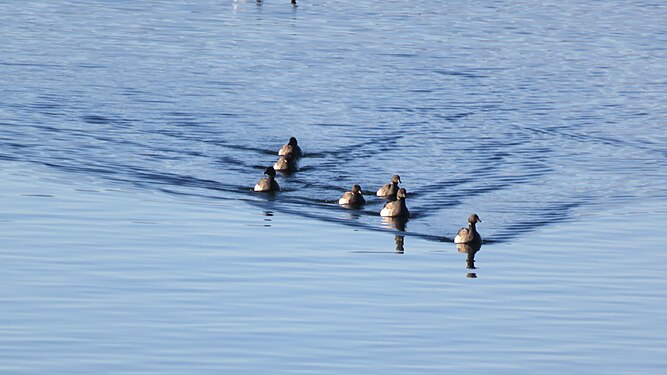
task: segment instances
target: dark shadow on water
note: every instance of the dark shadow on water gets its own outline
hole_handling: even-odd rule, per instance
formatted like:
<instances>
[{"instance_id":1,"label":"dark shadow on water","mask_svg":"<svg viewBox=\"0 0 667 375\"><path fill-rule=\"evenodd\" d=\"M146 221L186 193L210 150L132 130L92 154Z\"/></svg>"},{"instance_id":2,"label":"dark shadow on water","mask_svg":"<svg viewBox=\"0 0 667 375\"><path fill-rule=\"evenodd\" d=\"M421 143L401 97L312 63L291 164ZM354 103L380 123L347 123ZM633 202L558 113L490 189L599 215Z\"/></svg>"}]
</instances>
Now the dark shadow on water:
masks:
<instances>
[{"instance_id":1,"label":"dark shadow on water","mask_svg":"<svg viewBox=\"0 0 667 375\"><path fill-rule=\"evenodd\" d=\"M413 200L408 203L414 223L410 232L405 226L406 222L396 222L380 226L375 218L385 200L374 196L368 196L368 204L348 217L340 217L340 206L333 201L343 189L339 181L346 178L346 172L340 169L341 162L373 154L384 147L394 146L400 137L394 136L377 136L370 140L333 150L307 153L303 159L306 165L296 173L279 176L280 192L276 194L258 193L251 190L259 177L254 170L265 168L258 163L273 161L277 152L268 148L247 146L228 140L204 138L198 133L182 134L182 129L146 130L141 133L165 135L193 145L199 142L215 144L216 153L212 154L205 149L169 148L169 144L141 142L121 137L115 138L107 133L96 133L86 137L95 139L96 144L111 147L118 145L135 147L142 150L133 158L125 157L110 161L92 157L83 163L80 158L61 154L52 157L43 153L31 152L32 145L0 140L0 144L12 152L0 152L0 160L21 160L37 163L69 173L87 175L148 190L159 191L176 195L198 197L204 200L230 199L322 221L337 223L361 229L394 233L399 230L402 236L412 236L438 242L451 242L451 238L441 235L452 231L446 228L429 231L437 226L428 222L433 218L447 220L447 211L480 196L516 186L538 178L547 171L542 162L521 163L522 171L515 176L495 176L509 162L507 150L499 150L486 156L484 167L471 172L470 176L445 177L423 184L414 181ZM528 208L520 218L494 226L490 238L486 237L485 243L502 242L521 236L538 228L571 219L573 209L595 203L596 197L584 192L563 201L545 201ZM89 125L110 124L118 125L134 124L134 121L118 116L94 114L83 116L81 121ZM79 129L62 129L35 124L40 132L64 134L75 140L87 135ZM214 168L167 168L187 161L206 164L207 160ZM246 154L259 155L260 158L248 160ZM228 150L236 152L221 154L219 150ZM136 156L142 156L138 163ZM380 185L381 180L373 178Z\"/></svg>"},{"instance_id":2,"label":"dark shadow on water","mask_svg":"<svg viewBox=\"0 0 667 375\"><path fill-rule=\"evenodd\" d=\"M330 200L310 197L304 192L311 188L308 176L299 174L280 177L281 191L276 193L262 193L251 191L256 182L255 177L249 178L245 186L231 184L219 179L210 179L184 174L155 171L145 168L127 165L106 166L90 163L86 165L71 165L67 160L61 164L42 162L43 165L78 174L90 174L121 183L130 184L143 189L150 189L176 195L197 197L208 200L229 199L246 202L259 207L277 211L372 231L393 232L400 231L402 236L411 236L439 242L452 242L451 238L439 234L448 232L444 229L436 235L407 229L407 220L387 220L381 225L377 225L376 217L383 199L371 197L363 208L347 210L355 213L349 217L341 217L336 211L340 212L341 206ZM568 220L571 216L571 211L587 203L592 198L585 196L581 196L573 200L542 205L539 218L529 214L521 220L495 227L491 238L485 237L485 244L507 241L544 226ZM421 222L428 221L430 207L411 207L412 219ZM330 194L334 198L341 188L332 184L320 189L337 192Z\"/></svg>"}]
</instances>

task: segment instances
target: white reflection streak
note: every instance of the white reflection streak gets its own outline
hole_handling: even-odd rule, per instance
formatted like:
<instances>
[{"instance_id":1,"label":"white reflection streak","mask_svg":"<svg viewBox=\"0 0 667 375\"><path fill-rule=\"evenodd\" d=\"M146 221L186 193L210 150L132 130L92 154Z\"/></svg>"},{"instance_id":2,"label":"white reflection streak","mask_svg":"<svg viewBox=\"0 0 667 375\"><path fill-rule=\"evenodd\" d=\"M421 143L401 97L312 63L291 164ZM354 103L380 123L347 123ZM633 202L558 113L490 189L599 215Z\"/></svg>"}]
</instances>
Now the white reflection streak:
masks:
<instances>
[{"instance_id":1,"label":"white reflection streak","mask_svg":"<svg viewBox=\"0 0 667 375\"><path fill-rule=\"evenodd\" d=\"M246 0L233 0L232 7L234 13L236 14L241 8L239 3L246 3Z\"/></svg>"}]
</instances>

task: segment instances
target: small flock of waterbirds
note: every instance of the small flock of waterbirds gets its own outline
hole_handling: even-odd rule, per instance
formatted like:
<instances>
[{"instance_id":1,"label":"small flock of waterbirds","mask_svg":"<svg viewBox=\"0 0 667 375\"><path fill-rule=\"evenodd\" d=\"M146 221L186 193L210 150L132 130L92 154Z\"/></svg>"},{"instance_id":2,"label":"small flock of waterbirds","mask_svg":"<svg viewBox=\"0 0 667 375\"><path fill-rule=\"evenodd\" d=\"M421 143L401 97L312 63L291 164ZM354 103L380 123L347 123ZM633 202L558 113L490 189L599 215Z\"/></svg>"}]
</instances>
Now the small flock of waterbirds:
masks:
<instances>
[{"instance_id":1,"label":"small flock of waterbirds","mask_svg":"<svg viewBox=\"0 0 667 375\"><path fill-rule=\"evenodd\" d=\"M255 192L275 192L280 190L279 185L275 179L276 171L290 172L296 170L296 163L303 153L295 137L291 137L288 143L282 146L278 152L279 158L273 166L266 168L264 174L268 176L260 179L254 187ZM398 184L402 182L399 175L393 175L390 183L384 185L378 189L376 196L389 200L380 212L380 216L385 217L408 218L410 214L406 204L407 192L405 188L399 188ZM476 224L481 221L477 214L472 213L468 218L468 228L460 228L453 241L458 244L481 243L481 237L476 228ZM344 193L338 201L339 205L359 207L366 203L360 185L355 184L350 191Z\"/></svg>"}]
</instances>

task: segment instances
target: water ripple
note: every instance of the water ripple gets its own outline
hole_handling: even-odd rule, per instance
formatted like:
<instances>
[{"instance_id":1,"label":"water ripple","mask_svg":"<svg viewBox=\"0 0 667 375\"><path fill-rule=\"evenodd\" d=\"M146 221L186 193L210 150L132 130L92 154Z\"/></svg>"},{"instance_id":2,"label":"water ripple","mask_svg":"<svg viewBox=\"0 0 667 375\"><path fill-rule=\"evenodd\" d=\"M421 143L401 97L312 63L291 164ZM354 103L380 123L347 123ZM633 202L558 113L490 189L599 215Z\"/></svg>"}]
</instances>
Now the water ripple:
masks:
<instances>
[{"instance_id":1,"label":"water ripple","mask_svg":"<svg viewBox=\"0 0 667 375\"><path fill-rule=\"evenodd\" d=\"M665 81L659 73L662 60L652 48L660 34L648 24L635 25L645 33L618 32L619 39L602 38L572 23L562 35L540 24L525 23L523 29L504 23L487 31L487 22L497 23L498 9L484 8L468 22L480 27L476 34L461 33L460 21L440 13L415 15L408 10L367 23L368 15L385 12L371 4L354 7L348 23L336 22L329 5L302 4L287 11L274 4L237 2L233 16L210 4L211 12L186 12L178 25L166 18L135 18L124 26L98 11L124 12L119 8L96 2L85 21L72 13L47 34L40 23L23 35L7 29L10 59L0 62L6 92L0 105L0 159L41 164L71 173L204 199L249 201L327 221L348 213L334 203L353 184L361 184L370 202L352 219L334 220L375 230L385 230L377 216L384 202L372 194L394 174L401 174L413 216L404 234L434 238L448 237L473 210L495 220L485 228L488 239L507 240L526 231L565 220L579 210L665 195L664 179L665 137L660 126L665 107L660 93ZM306 154L294 174L277 176L284 191L271 198L249 191L266 167L277 161L276 151L291 136L297 136ZM48 13L27 14L29 8L12 10L18 18L50 17ZM593 22L599 31L610 25L601 17ZM185 9L161 4L179 15ZM137 11L148 15L146 7L137 6ZM396 34L396 23L405 27Z\"/></svg>"}]
</instances>

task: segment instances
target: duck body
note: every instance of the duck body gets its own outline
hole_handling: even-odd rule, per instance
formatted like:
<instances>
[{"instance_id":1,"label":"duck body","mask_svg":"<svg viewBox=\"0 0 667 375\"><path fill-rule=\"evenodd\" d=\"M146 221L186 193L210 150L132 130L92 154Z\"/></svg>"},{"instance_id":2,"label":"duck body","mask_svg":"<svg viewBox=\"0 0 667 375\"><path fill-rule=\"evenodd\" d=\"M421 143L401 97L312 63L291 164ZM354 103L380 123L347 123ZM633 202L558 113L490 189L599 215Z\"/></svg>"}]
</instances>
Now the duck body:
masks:
<instances>
[{"instance_id":1,"label":"duck body","mask_svg":"<svg viewBox=\"0 0 667 375\"><path fill-rule=\"evenodd\" d=\"M458 244L475 243L481 243L481 235L477 232L476 227L476 223L482 220L475 214L471 214L468 219L469 228L461 228L457 233L454 239L454 243Z\"/></svg>"},{"instance_id":2,"label":"duck body","mask_svg":"<svg viewBox=\"0 0 667 375\"><path fill-rule=\"evenodd\" d=\"M278 160L273 166L274 170L279 171L288 172L292 172L297 169L297 165L296 161L291 152L284 155L280 156Z\"/></svg>"},{"instance_id":3,"label":"duck body","mask_svg":"<svg viewBox=\"0 0 667 375\"><path fill-rule=\"evenodd\" d=\"M299 146L297 141L295 137L291 137L288 143L282 146L279 151L277 155L282 156L289 154L290 153L292 154L294 159L299 158L303 155L301 148Z\"/></svg>"},{"instance_id":4,"label":"duck body","mask_svg":"<svg viewBox=\"0 0 667 375\"><path fill-rule=\"evenodd\" d=\"M393 198L394 201L397 193L399 189L398 185L401 181L399 175L393 175L391 181L391 183L383 185L376 193L377 196L382 197Z\"/></svg>"},{"instance_id":5,"label":"duck body","mask_svg":"<svg viewBox=\"0 0 667 375\"><path fill-rule=\"evenodd\" d=\"M407 194L406 189L402 188L398 190L396 197L396 201L387 202L384 207L380 212L380 216L385 217L400 217L407 218L410 214L405 201Z\"/></svg>"},{"instance_id":6,"label":"duck body","mask_svg":"<svg viewBox=\"0 0 667 375\"><path fill-rule=\"evenodd\" d=\"M274 167L269 167L265 171L267 177L261 178L258 182L254 187L254 191L259 192L272 192L279 191L280 188L275 178L276 173Z\"/></svg>"},{"instance_id":7,"label":"duck body","mask_svg":"<svg viewBox=\"0 0 667 375\"><path fill-rule=\"evenodd\" d=\"M362 205L366 203L366 202L362 194L361 187L355 184L350 192L345 192L339 200L338 203L341 205Z\"/></svg>"}]
</instances>

